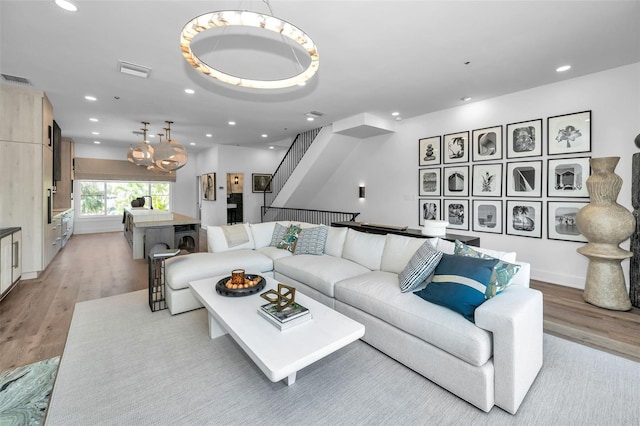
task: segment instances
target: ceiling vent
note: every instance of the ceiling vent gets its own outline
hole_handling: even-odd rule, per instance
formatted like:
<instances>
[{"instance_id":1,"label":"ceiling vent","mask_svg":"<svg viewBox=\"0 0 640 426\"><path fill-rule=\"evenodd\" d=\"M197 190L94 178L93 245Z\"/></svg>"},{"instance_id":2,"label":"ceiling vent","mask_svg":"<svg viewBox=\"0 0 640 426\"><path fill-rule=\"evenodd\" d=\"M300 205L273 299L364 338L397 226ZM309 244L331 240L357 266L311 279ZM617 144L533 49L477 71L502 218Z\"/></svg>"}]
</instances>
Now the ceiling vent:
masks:
<instances>
[{"instance_id":1,"label":"ceiling vent","mask_svg":"<svg viewBox=\"0 0 640 426\"><path fill-rule=\"evenodd\" d=\"M139 65L119 60L118 63L119 71L122 73L139 77L143 78L147 78L151 71L151 68L146 67Z\"/></svg>"},{"instance_id":2,"label":"ceiling vent","mask_svg":"<svg viewBox=\"0 0 640 426\"><path fill-rule=\"evenodd\" d=\"M11 83L15 84L32 86L32 83L27 78L16 76L5 74L1 74L3 79L4 80Z\"/></svg>"}]
</instances>

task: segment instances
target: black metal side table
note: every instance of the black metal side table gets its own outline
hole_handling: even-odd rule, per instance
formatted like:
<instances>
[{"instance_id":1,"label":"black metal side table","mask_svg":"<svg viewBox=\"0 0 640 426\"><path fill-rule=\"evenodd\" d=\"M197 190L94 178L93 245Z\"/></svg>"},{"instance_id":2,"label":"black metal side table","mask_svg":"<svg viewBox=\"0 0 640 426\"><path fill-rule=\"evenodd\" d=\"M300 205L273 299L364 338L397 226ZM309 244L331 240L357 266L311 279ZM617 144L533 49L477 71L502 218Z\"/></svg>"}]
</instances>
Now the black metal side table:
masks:
<instances>
[{"instance_id":1,"label":"black metal side table","mask_svg":"<svg viewBox=\"0 0 640 426\"><path fill-rule=\"evenodd\" d=\"M149 301L149 305L152 312L160 310L167 309L166 299L165 298L165 259L176 256L180 253L180 249L162 249L160 250L153 250L148 254Z\"/></svg>"}]
</instances>

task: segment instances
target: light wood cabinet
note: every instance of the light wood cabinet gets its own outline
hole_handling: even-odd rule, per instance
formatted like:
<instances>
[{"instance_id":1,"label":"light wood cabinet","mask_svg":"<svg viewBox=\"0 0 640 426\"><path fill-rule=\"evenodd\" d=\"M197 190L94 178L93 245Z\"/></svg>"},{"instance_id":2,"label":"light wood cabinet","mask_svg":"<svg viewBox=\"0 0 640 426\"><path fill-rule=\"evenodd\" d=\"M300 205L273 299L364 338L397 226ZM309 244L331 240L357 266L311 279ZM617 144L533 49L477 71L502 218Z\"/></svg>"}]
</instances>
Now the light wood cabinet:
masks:
<instances>
[{"instance_id":1,"label":"light wood cabinet","mask_svg":"<svg viewBox=\"0 0 640 426\"><path fill-rule=\"evenodd\" d=\"M21 232L20 228L8 228L0 230L0 300L4 298L13 287L19 280L21 276L21 261L22 257L21 252Z\"/></svg>"},{"instance_id":2,"label":"light wood cabinet","mask_svg":"<svg viewBox=\"0 0 640 426\"><path fill-rule=\"evenodd\" d=\"M54 210L58 210L71 208L73 199L72 192L73 170L73 159L74 143L72 139L68 138L62 138L60 145L60 161L61 173L60 180L56 181L56 192L54 196Z\"/></svg>"},{"instance_id":3,"label":"light wood cabinet","mask_svg":"<svg viewBox=\"0 0 640 426\"><path fill-rule=\"evenodd\" d=\"M9 227L20 227L22 231L22 278L35 278L45 269L52 257L48 247L55 241L55 232L51 229L53 201L52 187L53 183L53 153L51 143L53 120L53 108L44 92L27 87L0 84L0 153L0 169L3 175L3 185L0 191L0 228Z\"/></svg>"}]
</instances>

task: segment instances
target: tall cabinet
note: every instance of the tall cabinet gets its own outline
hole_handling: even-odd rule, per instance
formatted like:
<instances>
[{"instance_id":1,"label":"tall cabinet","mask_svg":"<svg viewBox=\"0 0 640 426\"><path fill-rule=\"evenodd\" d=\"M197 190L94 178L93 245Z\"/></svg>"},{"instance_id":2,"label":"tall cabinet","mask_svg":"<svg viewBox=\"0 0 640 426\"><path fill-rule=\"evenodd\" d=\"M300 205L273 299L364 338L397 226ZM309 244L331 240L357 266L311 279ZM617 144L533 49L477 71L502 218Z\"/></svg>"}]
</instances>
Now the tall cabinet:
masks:
<instances>
[{"instance_id":1,"label":"tall cabinet","mask_svg":"<svg viewBox=\"0 0 640 426\"><path fill-rule=\"evenodd\" d=\"M0 228L11 227L20 227L22 231L22 278L36 278L40 272L44 270L59 248L56 244L56 238L60 237L59 229L53 221L53 143L52 139L53 127L53 108L45 93L28 87L0 84L0 153L0 168L3 178L0 188Z\"/></svg>"}]
</instances>

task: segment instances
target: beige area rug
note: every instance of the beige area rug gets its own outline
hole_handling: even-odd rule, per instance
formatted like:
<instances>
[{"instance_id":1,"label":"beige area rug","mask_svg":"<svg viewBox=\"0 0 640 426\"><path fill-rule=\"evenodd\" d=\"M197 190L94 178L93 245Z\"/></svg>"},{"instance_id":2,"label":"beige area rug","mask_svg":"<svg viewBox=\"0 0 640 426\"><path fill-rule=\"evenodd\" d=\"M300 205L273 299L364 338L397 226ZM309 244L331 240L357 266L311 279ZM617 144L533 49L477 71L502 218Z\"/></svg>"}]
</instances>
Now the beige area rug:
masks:
<instances>
[{"instance_id":1,"label":"beige area rug","mask_svg":"<svg viewBox=\"0 0 640 426\"><path fill-rule=\"evenodd\" d=\"M294 425L418 425L639 425L640 364L545 334L545 365L517 414L513 416L496 407L486 414L359 340L299 372L294 386L270 382L228 335L212 340L208 338L206 311L202 309L172 317L166 310L153 313L148 308L146 290L77 304L46 420L47 425L222 425L227 424Z\"/></svg>"}]
</instances>

